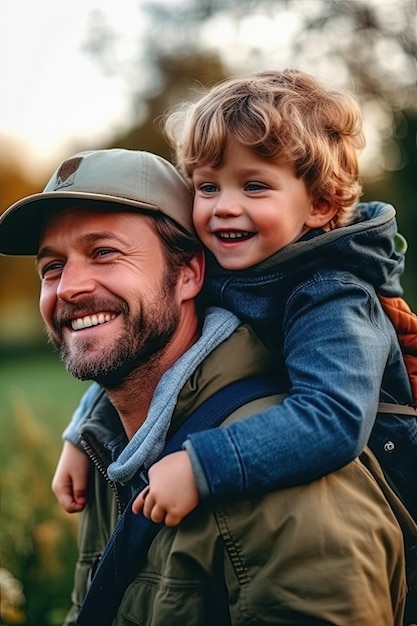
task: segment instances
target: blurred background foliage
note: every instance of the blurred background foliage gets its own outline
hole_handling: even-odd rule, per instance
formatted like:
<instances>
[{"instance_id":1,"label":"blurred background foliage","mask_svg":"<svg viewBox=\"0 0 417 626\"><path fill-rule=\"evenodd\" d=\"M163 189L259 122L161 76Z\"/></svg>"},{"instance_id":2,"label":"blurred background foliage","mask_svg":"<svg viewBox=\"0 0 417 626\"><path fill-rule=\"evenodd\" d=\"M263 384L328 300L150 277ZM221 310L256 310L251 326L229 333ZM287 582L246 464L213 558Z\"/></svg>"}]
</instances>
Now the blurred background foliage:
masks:
<instances>
[{"instance_id":1,"label":"blurred background foliage","mask_svg":"<svg viewBox=\"0 0 417 626\"><path fill-rule=\"evenodd\" d=\"M226 77L269 68L299 67L354 91L361 100L368 145L361 158L364 199L380 199L396 206L400 230L410 242L403 285L406 297L413 308L417 308L416 186L417 159L416 8L414 0L141 0L141 12L144 22L138 30L137 47L131 50L131 62L119 62L118 39L104 13L98 10L92 15L88 39L84 42L85 55L94 58L99 72L118 74L129 85L131 96L131 127L102 145L76 142L62 158L82 149L117 147L151 150L169 159L173 156L160 131L160 119L171 105L195 97L200 89ZM72 380L47 347L37 307L39 285L33 259L0 257L0 424L3 431L0 448L1 488L0 565L22 581L25 601L6 615L0 610L0 624L22 623L31 626L51 626L61 623L71 585L74 550L74 517L62 515L49 492L49 484L60 446L59 435L84 386ZM10 144L0 151L0 212L22 196L42 190L52 171L34 178L20 160L18 148ZM0 593L5 597L0 577Z\"/></svg>"},{"instance_id":2,"label":"blurred background foliage","mask_svg":"<svg viewBox=\"0 0 417 626\"><path fill-rule=\"evenodd\" d=\"M102 72L117 73L130 86L132 121L130 129L103 145L73 145L67 155L78 150L117 146L150 150L171 159L172 155L161 134L160 120L165 111L177 102L195 97L200 86L207 86L227 76L273 67L297 66L357 92L362 105L368 145L362 156L362 176L364 184L364 199L377 199L391 202L396 207L400 229L410 242L404 285L406 297L417 308L417 295L413 280L417 271L417 247L412 243L417 227L416 197L417 185L417 160L416 9L415 0L187 0L175 2L143 0L141 6L144 23L139 31L136 51L132 50L129 62L118 60L118 39L104 15L98 11L92 16L89 37L84 46L85 54L93 57ZM11 344L43 341L36 306L38 283L31 259L10 259L2 257L0 261L0 344ZM20 163L18 150L8 149L0 153L0 211L25 194L41 190L52 172L46 172L42 179L32 180Z\"/></svg>"}]
</instances>

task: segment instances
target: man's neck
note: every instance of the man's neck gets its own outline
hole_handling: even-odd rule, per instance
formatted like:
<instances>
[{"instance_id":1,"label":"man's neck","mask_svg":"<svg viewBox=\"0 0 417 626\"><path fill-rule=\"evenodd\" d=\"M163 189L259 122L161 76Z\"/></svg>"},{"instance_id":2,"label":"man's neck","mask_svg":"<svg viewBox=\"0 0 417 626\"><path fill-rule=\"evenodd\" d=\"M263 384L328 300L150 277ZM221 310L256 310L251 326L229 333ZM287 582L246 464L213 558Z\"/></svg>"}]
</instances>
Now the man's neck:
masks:
<instances>
[{"instance_id":1,"label":"man's neck","mask_svg":"<svg viewBox=\"0 0 417 626\"><path fill-rule=\"evenodd\" d=\"M163 352L139 367L116 388L106 390L109 398L118 413L122 424L129 440L145 421L152 401L155 390L162 376L196 341L199 335L199 326L197 316L192 318L187 320L182 320L175 336Z\"/></svg>"},{"instance_id":2,"label":"man's neck","mask_svg":"<svg viewBox=\"0 0 417 626\"><path fill-rule=\"evenodd\" d=\"M118 413L124 429L128 438L131 439L134 434L142 425L146 418L157 385L163 373L159 368L151 367L147 363L130 375L129 378L116 388L107 390L108 397Z\"/></svg>"}]
</instances>

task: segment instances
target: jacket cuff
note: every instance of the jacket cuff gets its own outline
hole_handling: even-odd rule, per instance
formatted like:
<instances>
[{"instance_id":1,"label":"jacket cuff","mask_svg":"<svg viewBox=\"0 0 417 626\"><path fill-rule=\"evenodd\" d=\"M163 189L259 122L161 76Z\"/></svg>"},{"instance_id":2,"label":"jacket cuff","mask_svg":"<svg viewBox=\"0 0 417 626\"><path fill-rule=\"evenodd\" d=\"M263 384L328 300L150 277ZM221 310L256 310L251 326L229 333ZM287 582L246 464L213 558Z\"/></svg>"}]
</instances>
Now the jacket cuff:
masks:
<instances>
[{"instance_id":1,"label":"jacket cuff","mask_svg":"<svg viewBox=\"0 0 417 626\"><path fill-rule=\"evenodd\" d=\"M209 485L208 484L202 467L191 443L188 439L183 444L183 448L187 453L189 457L191 464L193 473L199 493L201 499L210 497Z\"/></svg>"}]
</instances>

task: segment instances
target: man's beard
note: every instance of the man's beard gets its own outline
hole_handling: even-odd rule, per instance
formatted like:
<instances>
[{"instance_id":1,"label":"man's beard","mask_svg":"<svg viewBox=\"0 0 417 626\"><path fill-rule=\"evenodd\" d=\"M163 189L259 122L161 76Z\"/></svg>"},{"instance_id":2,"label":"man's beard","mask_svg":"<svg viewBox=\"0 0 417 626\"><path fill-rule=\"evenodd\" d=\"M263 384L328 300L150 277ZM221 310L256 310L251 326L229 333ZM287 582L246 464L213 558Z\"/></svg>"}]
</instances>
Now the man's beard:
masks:
<instances>
[{"instance_id":1,"label":"man's beard","mask_svg":"<svg viewBox=\"0 0 417 626\"><path fill-rule=\"evenodd\" d=\"M63 319L74 316L77 308L96 310L108 310L121 314L124 319L123 334L118 335L94 356L89 356L90 349L94 348L96 341L94 337L78 338L76 347L67 345L62 339L60 328L63 322L55 321L55 334L49 333L49 339L57 349L69 373L81 380L93 380L108 389L119 387L133 371L145 364L149 366L164 350L178 328L180 317L180 310L175 304L175 291L176 279L172 275L165 277L160 289L151 302L146 304L134 318L130 319L128 305L122 300L112 301L110 305L101 299L89 297L80 302L77 306L63 305L59 317Z\"/></svg>"}]
</instances>

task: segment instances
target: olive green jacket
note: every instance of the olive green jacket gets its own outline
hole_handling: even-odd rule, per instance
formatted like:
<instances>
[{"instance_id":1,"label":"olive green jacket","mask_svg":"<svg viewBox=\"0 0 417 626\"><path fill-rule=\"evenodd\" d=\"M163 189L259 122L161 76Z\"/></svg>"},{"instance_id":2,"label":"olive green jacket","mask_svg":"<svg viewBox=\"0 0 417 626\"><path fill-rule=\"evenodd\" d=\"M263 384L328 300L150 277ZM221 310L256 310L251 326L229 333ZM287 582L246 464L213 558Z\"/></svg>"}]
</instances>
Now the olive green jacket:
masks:
<instances>
[{"instance_id":1,"label":"olive green jacket","mask_svg":"<svg viewBox=\"0 0 417 626\"><path fill-rule=\"evenodd\" d=\"M398 503L375 464L378 482L369 470L376 461L367 453L363 462L358 459L337 472L312 483L244 501L212 505L206 500L177 527L162 529L153 541L144 563L138 566L137 575L125 593L113 626L222 626L275 625L402 626L406 588L403 540L401 530L388 500ZM181 391L171 426L173 430L204 400L229 382L257 373L271 371L270 355L247 327L243 325L210 354ZM79 531L79 558L76 569L72 604L65 626L76 626L76 616L86 591L91 568L105 547L121 511L131 496L131 488L111 485L98 470L91 472L88 505L81 515ZM110 404L97 405L86 428L89 439L104 459L105 449L102 444L111 439L124 437L120 424ZM228 419L239 419L277 400L269 398L246 406Z\"/></svg>"}]
</instances>

